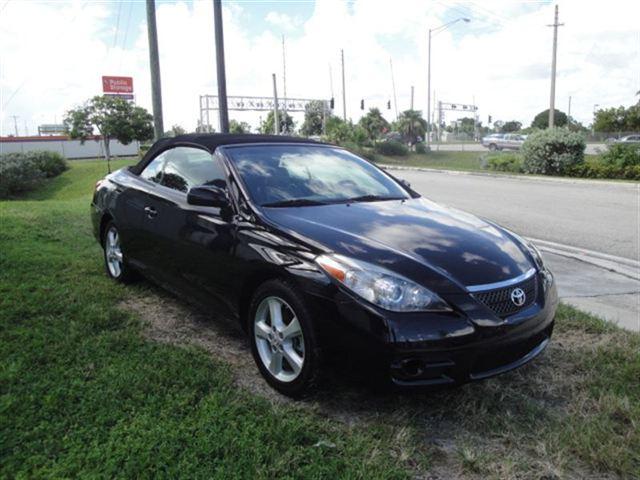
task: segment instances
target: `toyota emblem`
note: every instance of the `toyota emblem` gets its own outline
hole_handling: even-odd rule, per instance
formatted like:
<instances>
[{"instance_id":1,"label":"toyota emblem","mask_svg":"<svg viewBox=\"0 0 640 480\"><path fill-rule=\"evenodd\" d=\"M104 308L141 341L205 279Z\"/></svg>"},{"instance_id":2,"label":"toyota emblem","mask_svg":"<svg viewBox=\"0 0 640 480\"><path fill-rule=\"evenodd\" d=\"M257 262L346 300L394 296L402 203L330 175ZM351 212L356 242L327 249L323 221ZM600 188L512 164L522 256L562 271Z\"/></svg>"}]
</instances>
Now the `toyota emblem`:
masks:
<instances>
[{"instance_id":1,"label":"toyota emblem","mask_svg":"<svg viewBox=\"0 0 640 480\"><path fill-rule=\"evenodd\" d=\"M523 306L525 303L526 299L526 295L524 291L520 288L516 288L512 290L510 297L513 304L519 307Z\"/></svg>"}]
</instances>

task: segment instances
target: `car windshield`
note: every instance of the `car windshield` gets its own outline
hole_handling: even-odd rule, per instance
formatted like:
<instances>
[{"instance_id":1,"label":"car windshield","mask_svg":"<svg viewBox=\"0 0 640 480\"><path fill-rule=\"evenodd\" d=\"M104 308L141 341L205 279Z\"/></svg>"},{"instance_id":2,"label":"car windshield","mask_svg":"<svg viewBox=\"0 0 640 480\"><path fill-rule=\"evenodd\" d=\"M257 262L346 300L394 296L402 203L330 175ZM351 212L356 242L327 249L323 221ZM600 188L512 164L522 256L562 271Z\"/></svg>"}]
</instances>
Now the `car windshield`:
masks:
<instances>
[{"instance_id":1,"label":"car windshield","mask_svg":"<svg viewBox=\"0 0 640 480\"><path fill-rule=\"evenodd\" d=\"M264 207L308 206L346 202L388 200L410 198L405 190L397 183L378 169L360 158L342 149L322 146L292 145L261 145L251 146L230 147L226 151L239 173L254 202Z\"/></svg>"}]
</instances>

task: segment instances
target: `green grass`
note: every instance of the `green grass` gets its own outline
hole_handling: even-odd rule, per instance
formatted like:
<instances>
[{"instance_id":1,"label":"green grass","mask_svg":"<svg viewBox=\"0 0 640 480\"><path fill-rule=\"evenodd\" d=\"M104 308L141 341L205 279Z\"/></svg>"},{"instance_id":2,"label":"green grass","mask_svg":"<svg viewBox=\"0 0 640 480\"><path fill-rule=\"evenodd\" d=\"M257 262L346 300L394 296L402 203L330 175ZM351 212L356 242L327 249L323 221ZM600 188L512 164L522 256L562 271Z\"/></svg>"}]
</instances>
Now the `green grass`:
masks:
<instances>
[{"instance_id":1,"label":"green grass","mask_svg":"<svg viewBox=\"0 0 640 480\"><path fill-rule=\"evenodd\" d=\"M105 173L103 162L75 162L69 171L23 201L1 202L0 293L0 386L0 478L103 476L112 477L268 478L405 478L405 472L376 435L361 429L345 429L293 407L274 407L266 401L237 390L225 365L214 362L201 351L161 345L142 339L140 322L115 306L128 292L103 275L100 251L91 234L88 218L90 197L95 181ZM336 444L336 448L314 447L321 439Z\"/></svg>"},{"instance_id":2,"label":"green grass","mask_svg":"<svg viewBox=\"0 0 640 480\"><path fill-rule=\"evenodd\" d=\"M466 152L458 151L454 152L444 151L433 151L428 154L420 154L412 153L406 157L394 157L378 155L376 160L379 163L390 165L399 165L438 169L442 169L468 171L482 171L488 154L480 152Z\"/></svg>"},{"instance_id":3,"label":"green grass","mask_svg":"<svg viewBox=\"0 0 640 480\"><path fill-rule=\"evenodd\" d=\"M118 306L122 299L147 292L145 285L121 287L105 277L99 248L93 238L88 217L90 197L96 180L105 174L104 162L72 162L72 168L23 200L0 201L0 478L65 477L335 478L404 478L441 469L443 477L518 478L607 476L638 477L640 465L640 337L563 305L558 312L555 336L547 352L533 364L508 375L457 389L422 395L376 395L368 390L331 388L310 404L278 405L236 387L232 370L200 349L162 344L146 339L141 320ZM335 418L361 419L346 424Z\"/></svg>"}]
</instances>

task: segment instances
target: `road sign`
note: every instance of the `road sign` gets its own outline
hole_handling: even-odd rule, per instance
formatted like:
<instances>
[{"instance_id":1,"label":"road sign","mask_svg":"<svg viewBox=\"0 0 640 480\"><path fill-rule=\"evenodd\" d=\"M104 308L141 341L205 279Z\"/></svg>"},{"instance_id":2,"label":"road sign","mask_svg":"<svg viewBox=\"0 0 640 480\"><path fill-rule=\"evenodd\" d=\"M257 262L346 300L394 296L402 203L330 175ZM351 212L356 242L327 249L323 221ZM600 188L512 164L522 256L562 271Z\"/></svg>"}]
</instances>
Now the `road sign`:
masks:
<instances>
[{"instance_id":1,"label":"road sign","mask_svg":"<svg viewBox=\"0 0 640 480\"><path fill-rule=\"evenodd\" d=\"M125 100L134 100L134 95L132 94L118 94L110 93L106 93L103 95L113 97L117 97L121 98Z\"/></svg>"},{"instance_id":2,"label":"road sign","mask_svg":"<svg viewBox=\"0 0 640 480\"><path fill-rule=\"evenodd\" d=\"M102 76L103 93L128 94L133 94L133 77L106 76Z\"/></svg>"}]
</instances>

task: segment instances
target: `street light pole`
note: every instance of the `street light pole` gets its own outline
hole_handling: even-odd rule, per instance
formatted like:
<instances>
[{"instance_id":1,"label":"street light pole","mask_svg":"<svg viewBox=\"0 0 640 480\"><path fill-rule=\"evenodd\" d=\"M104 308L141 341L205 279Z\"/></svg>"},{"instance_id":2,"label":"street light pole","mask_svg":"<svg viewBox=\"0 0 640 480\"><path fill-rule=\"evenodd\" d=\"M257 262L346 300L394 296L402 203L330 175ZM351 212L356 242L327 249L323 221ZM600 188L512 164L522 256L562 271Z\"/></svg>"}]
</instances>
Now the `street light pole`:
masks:
<instances>
[{"instance_id":1,"label":"street light pole","mask_svg":"<svg viewBox=\"0 0 640 480\"><path fill-rule=\"evenodd\" d=\"M595 120L596 110L598 106L599 108L599 104L594 104L593 106L592 117L593 115L592 126L592 137L595 133Z\"/></svg>"},{"instance_id":2,"label":"street light pole","mask_svg":"<svg viewBox=\"0 0 640 480\"><path fill-rule=\"evenodd\" d=\"M155 0L146 0L146 6L148 37L150 62L152 97L152 106L154 121L154 125L155 141L164 135L163 122L160 71L155 7Z\"/></svg>"},{"instance_id":3,"label":"street light pole","mask_svg":"<svg viewBox=\"0 0 640 480\"><path fill-rule=\"evenodd\" d=\"M428 37L428 94L427 119L427 129L426 133L427 143L427 152L430 148L431 140L431 76L431 42L432 30L429 28Z\"/></svg>"},{"instance_id":4,"label":"street light pole","mask_svg":"<svg viewBox=\"0 0 640 480\"><path fill-rule=\"evenodd\" d=\"M551 79L550 102L549 115L548 120L548 124L549 128L554 128L555 106L555 95L556 73L557 42L558 26L564 25L558 23L558 5L556 5L555 10L554 23L551 25L547 25L554 27L553 43L552 60Z\"/></svg>"},{"instance_id":5,"label":"street light pole","mask_svg":"<svg viewBox=\"0 0 640 480\"><path fill-rule=\"evenodd\" d=\"M430 135L431 131L431 119L430 121L431 113L431 44L432 34L439 32L460 21L464 21L466 23L470 22L469 18L460 17L433 29L429 29L428 34L428 94L427 117L427 130L426 134L427 140L427 149L429 149L431 141Z\"/></svg>"}]
</instances>

